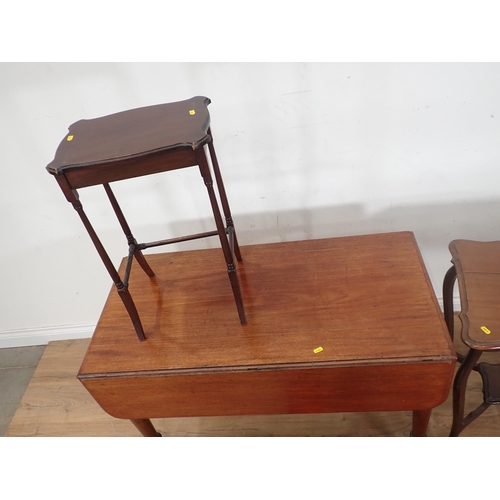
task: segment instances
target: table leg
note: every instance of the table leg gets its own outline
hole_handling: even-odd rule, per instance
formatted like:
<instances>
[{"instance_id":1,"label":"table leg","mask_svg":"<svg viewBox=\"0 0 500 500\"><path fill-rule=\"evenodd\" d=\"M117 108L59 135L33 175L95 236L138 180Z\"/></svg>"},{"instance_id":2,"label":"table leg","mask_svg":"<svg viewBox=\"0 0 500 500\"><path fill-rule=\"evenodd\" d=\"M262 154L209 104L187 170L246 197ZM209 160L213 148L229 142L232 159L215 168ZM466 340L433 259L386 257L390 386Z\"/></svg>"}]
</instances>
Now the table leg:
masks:
<instances>
[{"instance_id":1,"label":"table leg","mask_svg":"<svg viewBox=\"0 0 500 500\"><path fill-rule=\"evenodd\" d=\"M144 437L161 437L161 434L157 432L155 428L149 419L131 419L131 421L134 425L141 433Z\"/></svg>"},{"instance_id":2,"label":"table leg","mask_svg":"<svg viewBox=\"0 0 500 500\"><path fill-rule=\"evenodd\" d=\"M468 424L464 425L465 399L467 381L471 372L476 365L482 353L482 351L470 349L467 355L457 371L455 377L453 384L453 417L452 428L450 432L450 437L457 437L465 428ZM474 419L468 422L471 423Z\"/></svg>"},{"instance_id":3,"label":"table leg","mask_svg":"<svg viewBox=\"0 0 500 500\"><path fill-rule=\"evenodd\" d=\"M211 130L209 127L208 134L212 137L212 141L208 142L208 147L211 159L215 177L226 221L226 227L228 228L232 243L232 249L238 261L241 263L242 259L234 227L234 223L232 217L227 197L220 170L214 147Z\"/></svg>"},{"instance_id":4,"label":"table leg","mask_svg":"<svg viewBox=\"0 0 500 500\"><path fill-rule=\"evenodd\" d=\"M419 410L413 411L413 420L412 431L411 436L416 437L426 437L426 433L432 410L431 408L427 410Z\"/></svg>"},{"instance_id":5,"label":"table leg","mask_svg":"<svg viewBox=\"0 0 500 500\"><path fill-rule=\"evenodd\" d=\"M137 242L133 235L129 226L115 196L108 183L104 183L103 185L116 215L126 237L129 248L132 244L136 246ZM136 249L134 251L134 255L137 261L145 272L150 277L154 277L155 275L153 271L147 262L144 256L140 250Z\"/></svg>"},{"instance_id":6,"label":"table leg","mask_svg":"<svg viewBox=\"0 0 500 500\"><path fill-rule=\"evenodd\" d=\"M454 322L453 299L453 295L454 285L456 280L457 274L456 270L453 265L448 271L445 276L443 283L443 304L444 316L452 341L454 338Z\"/></svg>"},{"instance_id":7,"label":"table leg","mask_svg":"<svg viewBox=\"0 0 500 500\"><path fill-rule=\"evenodd\" d=\"M111 277L128 312L137 334L140 341L146 340L143 328L134 302L128 290L128 285L124 284L113 264L103 245L84 211L83 206L79 199L79 196L76 190L71 190L67 182L63 181L61 176L60 183L61 187L67 198L72 204L79 215L96 249Z\"/></svg>"},{"instance_id":8,"label":"table leg","mask_svg":"<svg viewBox=\"0 0 500 500\"><path fill-rule=\"evenodd\" d=\"M196 151L197 159L200 171L205 183L210 201L221 245L227 266L228 274L236 304L241 324L246 324L246 319L241 292L234 262L232 250L226 232L213 186L213 182L204 149L201 148Z\"/></svg>"}]
</instances>

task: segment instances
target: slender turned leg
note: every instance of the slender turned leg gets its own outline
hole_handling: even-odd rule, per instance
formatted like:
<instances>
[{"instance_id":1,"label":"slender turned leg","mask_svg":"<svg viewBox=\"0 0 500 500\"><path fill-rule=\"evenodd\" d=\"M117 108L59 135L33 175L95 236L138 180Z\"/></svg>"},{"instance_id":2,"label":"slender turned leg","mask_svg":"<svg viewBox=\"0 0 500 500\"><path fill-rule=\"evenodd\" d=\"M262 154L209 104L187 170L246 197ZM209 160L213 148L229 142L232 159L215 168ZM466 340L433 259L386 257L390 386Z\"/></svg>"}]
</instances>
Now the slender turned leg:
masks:
<instances>
[{"instance_id":1,"label":"slender turned leg","mask_svg":"<svg viewBox=\"0 0 500 500\"><path fill-rule=\"evenodd\" d=\"M427 429L431 414L432 408L427 410L419 410L413 411L412 427L412 431L411 435L414 437L426 437Z\"/></svg>"},{"instance_id":2,"label":"slender turned leg","mask_svg":"<svg viewBox=\"0 0 500 500\"><path fill-rule=\"evenodd\" d=\"M126 308L137 334L139 340L145 342L146 338L139 315L132 297L129 291L127 286L122 282L120 284L116 285L119 295Z\"/></svg>"},{"instance_id":3,"label":"slender turned leg","mask_svg":"<svg viewBox=\"0 0 500 500\"><path fill-rule=\"evenodd\" d=\"M472 370L478 361L482 353L481 351L470 349L465 359L461 364L454 379L453 388L453 419L452 428L450 432L450 437L457 437L466 426L464 423L464 418L465 396L468 378Z\"/></svg>"},{"instance_id":4,"label":"slender turned leg","mask_svg":"<svg viewBox=\"0 0 500 500\"><path fill-rule=\"evenodd\" d=\"M228 240L213 187L213 183L204 149L200 147L196 152L197 159L202 177L203 177L209 195L210 201L220 240L227 266L228 274L236 304L241 324L245 324L246 320L242 298L241 291L236 273L236 268L234 262L233 255Z\"/></svg>"},{"instance_id":5,"label":"slender turned leg","mask_svg":"<svg viewBox=\"0 0 500 500\"><path fill-rule=\"evenodd\" d=\"M136 331L138 337L140 341L146 340L143 328L136 308L127 286L123 282L103 246L84 211L77 192L68 188L61 178L60 183L67 198L72 204L79 215L95 247L114 283L131 319Z\"/></svg>"},{"instance_id":6,"label":"slender turned leg","mask_svg":"<svg viewBox=\"0 0 500 500\"><path fill-rule=\"evenodd\" d=\"M443 283L443 302L444 316L452 341L454 338L454 322L453 299L453 291L456 278L457 274L454 265L448 271L445 276Z\"/></svg>"},{"instance_id":7,"label":"slender turned leg","mask_svg":"<svg viewBox=\"0 0 500 500\"><path fill-rule=\"evenodd\" d=\"M103 184L103 185L116 215L124 233L127 239L128 244L136 246L137 242L133 235L121 209L111 188L108 183ZM154 277L154 273L147 262L144 256L140 250L135 248L134 251L134 256L141 267L149 277Z\"/></svg>"},{"instance_id":8,"label":"slender turned leg","mask_svg":"<svg viewBox=\"0 0 500 500\"><path fill-rule=\"evenodd\" d=\"M149 419L132 419L131 421L136 428L140 431L143 436L148 437L161 437L161 434L157 432L153 425Z\"/></svg>"},{"instance_id":9,"label":"slender turned leg","mask_svg":"<svg viewBox=\"0 0 500 500\"><path fill-rule=\"evenodd\" d=\"M232 243L232 248L237 259L240 263L242 260L241 253L239 247L232 217L227 197L220 170L213 143L213 136L209 127L208 134L212 137L212 141L208 143L209 150L215 177L226 221L226 223Z\"/></svg>"},{"instance_id":10,"label":"slender turned leg","mask_svg":"<svg viewBox=\"0 0 500 500\"><path fill-rule=\"evenodd\" d=\"M79 207L75 207L95 246L105 266L114 282L120 297L123 302L135 328L138 337L140 341L146 340L144 332L139 315L134 302L127 287L123 282L113 265L108 255L83 210L81 203L80 202Z\"/></svg>"}]
</instances>

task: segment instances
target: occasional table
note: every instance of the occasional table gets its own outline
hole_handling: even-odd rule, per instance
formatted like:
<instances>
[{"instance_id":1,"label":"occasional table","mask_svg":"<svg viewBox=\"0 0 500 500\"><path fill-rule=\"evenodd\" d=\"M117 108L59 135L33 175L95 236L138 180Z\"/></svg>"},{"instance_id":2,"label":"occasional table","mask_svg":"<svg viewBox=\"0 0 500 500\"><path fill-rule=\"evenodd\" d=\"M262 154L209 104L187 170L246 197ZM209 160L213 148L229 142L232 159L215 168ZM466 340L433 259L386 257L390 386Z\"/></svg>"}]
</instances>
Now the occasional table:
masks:
<instances>
[{"instance_id":1,"label":"occasional table","mask_svg":"<svg viewBox=\"0 0 500 500\"><path fill-rule=\"evenodd\" d=\"M218 235L226 262L226 268L233 292L241 324L246 322L245 313L234 258L238 261L242 260L235 229L213 142L208 107L211 101L208 97L198 96L187 100L139 108L89 120L80 120L70 126L68 132L57 148L54 159L45 169L54 176L66 198L77 212L107 270L115 285L133 323L139 340L146 341L142 322L129 288L130 269L135 259L149 277L154 277L155 273L142 253L145 249ZM217 230L149 242L139 243L135 238L111 187L111 183L143 176L187 168L197 165L206 186ZM103 186L127 240L129 250L128 260L121 273L116 270L103 244L84 210L79 193L80 189L98 185ZM225 224L222 218L218 197L225 217ZM206 149L212 162L210 167ZM213 179L218 192L217 197Z\"/></svg>"},{"instance_id":2,"label":"occasional table","mask_svg":"<svg viewBox=\"0 0 500 500\"><path fill-rule=\"evenodd\" d=\"M453 422L450 435L456 437L492 405L500 405L500 365L497 360L500 349L500 311L499 306L500 284L500 241L490 241L454 240L449 245L453 264L445 276L443 284L443 301L445 318L452 338L454 334L453 294L456 280L460 294L461 309L459 316L462 324L461 339L464 345L468 347L467 355L457 354L460 365L453 384ZM472 370L479 372L482 382L483 403L465 414L467 382ZM484 353L497 354L494 364L479 360Z\"/></svg>"},{"instance_id":3,"label":"occasional table","mask_svg":"<svg viewBox=\"0 0 500 500\"><path fill-rule=\"evenodd\" d=\"M218 248L148 255L148 260L157 272L152 280L137 268L132 269L131 285L148 340L139 344L126 310L115 289L111 290L78 375L79 379L101 407L115 418L130 419L144 436L157 436L150 418L386 411L413 411L412 436L425 436L431 410L447 398L455 368L456 354L415 239L411 232L394 233L244 246L245 258L239 272L248 321L246 326L228 312L235 306L231 288L223 272L225 263Z\"/></svg>"}]
</instances>

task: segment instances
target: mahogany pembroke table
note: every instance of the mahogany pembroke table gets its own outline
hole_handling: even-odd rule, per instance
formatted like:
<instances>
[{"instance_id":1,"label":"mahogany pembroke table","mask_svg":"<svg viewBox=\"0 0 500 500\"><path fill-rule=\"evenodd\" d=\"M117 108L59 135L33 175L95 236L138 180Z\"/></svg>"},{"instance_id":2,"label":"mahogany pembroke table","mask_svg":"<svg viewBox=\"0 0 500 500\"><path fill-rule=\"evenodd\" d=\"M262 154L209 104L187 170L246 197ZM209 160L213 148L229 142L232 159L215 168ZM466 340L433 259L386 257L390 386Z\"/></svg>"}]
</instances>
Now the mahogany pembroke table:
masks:
<instances>
[{"instance_id":1,"label":"mahogany pembroke table","mask_svg":"<svg viewBox=\"0 0 500 500\"><path fill-rule=\"evenodd\" d=\"M224 262L218 249L210 249L149 255L148 260L156 271L154 280L134 267L129 285L148 334L148 342L139 343L116 289L111 290L78 375L79 379L102 408L115 418L130 419L145 436L157 436L151 419L175 417L386 411L413 411L412 436L424 436L432 409L445 401L449 392L456 362L455 352L413 234L409 232L394 233L244 246L245 261L238 270L249 324L242 326L237 316L230 314L234 304L231 288L223 272Z\"/></svg>"}]
</instances>

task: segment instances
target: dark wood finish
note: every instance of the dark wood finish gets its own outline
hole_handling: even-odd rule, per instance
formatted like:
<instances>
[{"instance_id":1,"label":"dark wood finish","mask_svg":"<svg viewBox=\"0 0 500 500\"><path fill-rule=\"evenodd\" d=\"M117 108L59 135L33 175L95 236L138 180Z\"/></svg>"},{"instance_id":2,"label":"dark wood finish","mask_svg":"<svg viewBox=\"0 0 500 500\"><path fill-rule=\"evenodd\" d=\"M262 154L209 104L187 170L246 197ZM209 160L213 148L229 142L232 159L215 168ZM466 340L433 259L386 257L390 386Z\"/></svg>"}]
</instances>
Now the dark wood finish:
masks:
<instances>
[{"instance_id":1,"label":"dark wood finish","mask_svg":"<svg viewBox=\"0 0 500 500\"><path fill-rule=\"evenodd\" d=\"M156 270L156 281L151 281L137 269L132 270L131 288L146 329L150 332L148 342L137 344L134 340L134 329L122 319L126 313L114 289L110 294L77 377L106 412L119 418L142 419L170 417L414 410L413 436L424 435L431 409L442 403L448 395L455 365L455 353L413 235L406 232L365 236L245 246L245 261L239 272L249 323L244 327L229 313L232 294L220 272L224 264L214 249L151 255L147 258Z\"/></svg>"},{"instance_id":2,"label":"dark wood finish","mask_svg":"<svg viewBox=\"0 0 500 500\"><path fill-rule=\"evenodd\" d=\"M128 279L131 261L129 261L124 279L116 270L98 236L85 213L77 189L103 184L129 245L129 255L134 257L148 276L152 278L154 274L141 250L150 247L218 235L226 262L229 279L241 324L247 323L233 254L238 261L242 261L234 226L212 139L208 106L210 99L199 96L184 101L135 109L91 120L80 120L69 127L69 131L58 147L54 159L47 167L48 172L54 175L67 199L78 213L93 242L125 305L140 341L146 340L146 334L129 288ZM110 186L111 182L198 165L206 186L217 230L201 234L189 235L152 242L139 244L135 239ZM207 144L225 219L225 224L222 218L205 149Z\"/></svg>"},{"instance_id":3,"label":"dark wood finish","mask_svg":"<svg viewBox=\"0 0 500 500\"><path fill-rule=\"evenodd\" d=\"M102 165L89 165L84 168L77 168L64 170L61 175L53 172L59 182L64 174L64 177L74 189L78 189L95 185L128 179L165 172L197 165L196 160L195 151L190 148L182 147L178 149L153 152L146 155L106 162L104 169Z\"/></svg>"},{"instance_id":4,"label":"dark wood finish","mask_svg":"<svg viewBox=\"0 0 500 500\"><path fill-rule=\"evenodd\" d=\"M461 340L470 349L466 356L460 355L457 360L461 363L453 383L453 421L450 436L457 436L492 404L500 403L497 398L499 382L498 377L500 372L497 367L478 362L484 352L500 351L500 242L482 242L467 240L454 240L449 245L453 265L447 273L443 283L443 297L445 318L452 340L454 335L453 326L453 290L455 282L458 281L461 305L459 316L462 325ZM465 404L467 385L470 374L473 370L481 373L483 384L483 403L465 416Z\"/></svg>"},{"instance_id":5,"label":"dark wood finish","mask_svg":"<svg viewBox=\"0 0 500 500\"><path fill-rule=\"evenodd\" d=\"M95 165L101 170L106 170L109 163L131 158L139 158L150 153L175 149L182 151L189 149L195 150L210 142L211 138L207 133L210 123L210 118L207 106L211 103L207 97L198 96L188 100L139 108L89 120L81 120L71 125L67 134L58 147L54 160L46 167L49 172L56 175L69 171ZM102 184L101 179L97 178L95 184Z\"/></svg>"}]
</instances>

